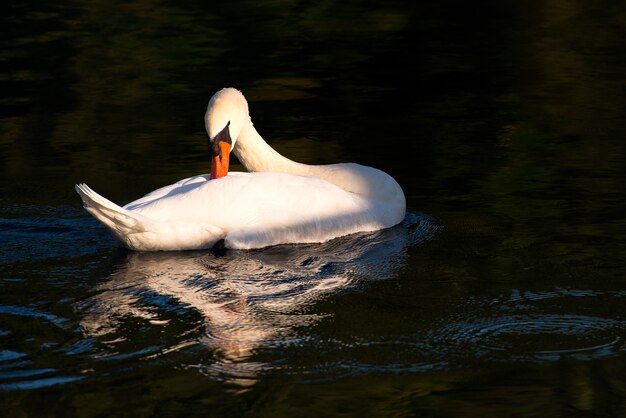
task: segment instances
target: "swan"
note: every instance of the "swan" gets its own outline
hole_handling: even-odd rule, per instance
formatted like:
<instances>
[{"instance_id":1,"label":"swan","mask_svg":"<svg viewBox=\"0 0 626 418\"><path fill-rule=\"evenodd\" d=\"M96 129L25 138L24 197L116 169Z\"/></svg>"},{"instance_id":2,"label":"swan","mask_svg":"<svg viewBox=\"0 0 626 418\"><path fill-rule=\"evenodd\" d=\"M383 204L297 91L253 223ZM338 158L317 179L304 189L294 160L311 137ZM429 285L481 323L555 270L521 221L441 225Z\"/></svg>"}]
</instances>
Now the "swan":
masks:
<instances>
[{"instance_id":1,"label":"swan","mask_svg":"<svg viewBox=\"0 0 626 418\"><path fill-rule=\"evenodd\" d=\"M320 243L341 236L393 227L404 219L406 207L405 196L399 184L389 175L378 169L353 163L343 163L324 165L309 165L293 161L281 155L267 144L253 126L245 97L238 89L224 87L210 99L205 116L205 123L211 155L211 173L194 176L156 190L122 207L99 195L84 183L75 186L86 210L108 228L121 245L131 250L144 251L210 249L217 245L228 249L252 249L281 244ZM250 172L228 172L230 150Z\"/></svg>"}]
</instances>

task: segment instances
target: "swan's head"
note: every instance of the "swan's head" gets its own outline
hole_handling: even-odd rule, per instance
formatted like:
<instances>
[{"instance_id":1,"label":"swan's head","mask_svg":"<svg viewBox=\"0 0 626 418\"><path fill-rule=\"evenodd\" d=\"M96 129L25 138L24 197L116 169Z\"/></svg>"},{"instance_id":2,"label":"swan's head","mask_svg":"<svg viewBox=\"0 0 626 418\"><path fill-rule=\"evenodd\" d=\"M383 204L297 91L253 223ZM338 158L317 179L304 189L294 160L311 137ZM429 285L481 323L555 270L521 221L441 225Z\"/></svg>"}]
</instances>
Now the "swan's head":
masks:
<instances>
[{"instance_id":1,"label":"swan's head","mask_svg":"<svg viewBox=\"0 0 626 418\"><path fill-rule=\"evenodd\" d=\"M228 171L229 157L229 153L233 148L245 124L250 122L247 102L242 93L234 88L224 88L213 95L209 102L205 116L205 126L209 139L209 146L212 156L211 178L214 179L227 175Z\"/></svg>"}]
</instances>

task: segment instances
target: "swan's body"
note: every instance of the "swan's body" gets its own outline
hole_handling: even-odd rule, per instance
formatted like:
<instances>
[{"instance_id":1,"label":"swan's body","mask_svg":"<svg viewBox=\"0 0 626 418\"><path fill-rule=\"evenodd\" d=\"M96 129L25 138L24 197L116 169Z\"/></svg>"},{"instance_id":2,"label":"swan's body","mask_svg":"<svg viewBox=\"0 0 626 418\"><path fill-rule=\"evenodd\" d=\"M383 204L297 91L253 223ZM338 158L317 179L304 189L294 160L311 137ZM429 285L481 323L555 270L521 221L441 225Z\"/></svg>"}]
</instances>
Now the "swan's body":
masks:
<instances>
[{"instance_id":1,"label":"swan's body","mask_svg":"<svg viewBox=\"0 0 626 418\"><path fill-rule=\"evenodd\" d=\"M378 169L350 163L313 166L294 162L280 155L267 144L256 131L249 117L247 103L241 93L234 89L223 89L214 95L209 104L206 116L206 127L213 147L224 143L217 140L225 133L232 142L234 153L251 173L228 173L212 170L214 180L209 174L192 177L154 191L122 208L102 197L85 185L76 186L86 209L106 226L125 247L136 250L177 250L210 248L222 239L227 248L248 249L280 244L323 242L333 238L357 232L372 231L393 226L402 221L405 215L405 197L400 187L394 179ZM221 161L224 154L227 171L229 146L223 152L214 151L214 161Z\"/></svg>"}]
</instances>

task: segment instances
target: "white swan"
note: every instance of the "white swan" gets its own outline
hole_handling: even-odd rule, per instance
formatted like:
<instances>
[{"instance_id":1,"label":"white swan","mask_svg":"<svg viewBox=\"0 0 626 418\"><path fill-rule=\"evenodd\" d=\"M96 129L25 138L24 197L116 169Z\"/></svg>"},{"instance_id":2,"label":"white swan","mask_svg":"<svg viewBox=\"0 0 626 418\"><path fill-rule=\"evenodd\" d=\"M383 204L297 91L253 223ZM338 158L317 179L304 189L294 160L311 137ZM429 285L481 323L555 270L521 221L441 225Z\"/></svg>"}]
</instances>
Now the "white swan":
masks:
<instances>
[{"instance_id":1,"label":"white swan","mask_svg":"<svg viewBox=\"0 0 626 418\"><path fill-rule=\"evenodd\" d=\"M217 242L223 243L226 248L249 249L287 243L315 243L358 232L372 231L393 226L401 222L405 215L405 199L402 189L392 177L377 169L351 163L324 165L306 165L289 160L270 147L256 131L249 116L248 105L242 93L232 88L225 88L217 92L209 101L205 121L212 156L211 175L207 174L191 177L152 192L141 198L121 207L101 196L84 184L77 185L76 189L87 211L104 224L125 247L139 251L204 249L213 247ZM231 149L247 169L253 173L228 172L228 159Z\"/></svg>"}]
</instances>

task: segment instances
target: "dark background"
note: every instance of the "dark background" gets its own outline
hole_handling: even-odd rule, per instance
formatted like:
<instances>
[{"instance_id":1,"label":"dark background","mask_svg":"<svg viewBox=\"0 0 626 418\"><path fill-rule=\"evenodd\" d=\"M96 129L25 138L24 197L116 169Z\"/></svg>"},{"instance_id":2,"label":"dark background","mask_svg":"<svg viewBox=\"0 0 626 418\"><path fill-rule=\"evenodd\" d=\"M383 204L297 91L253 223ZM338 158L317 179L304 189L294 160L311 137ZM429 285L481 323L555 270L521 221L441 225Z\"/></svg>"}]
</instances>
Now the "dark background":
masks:
<instances>
[{"instance_id":1,"label":"dark background","mask_svg":"<svg viewBox=\"0 0 626 418\"><path fill-rule=\"evenodd\" d=\"M278 416L624 416L626 225L626 8L623 2L572 0L451 2L357 1L235 1L230 3L155 1L4 2L0 7L0 400L8 416L167 416L175 414ZM377 245L369 241L354 265L332 261L336 248L287 248L227 256L227 263L200 253L143 257L120 250L102 228L83 211L72 185L82 181L116 202L125 203L163 185L210 170L202 115L212 94L224 86L238 87L247 96L256 129L282 154L305 163L357 162L378 167L395 176L407 195L409 239L386 235L383 242L402 244L384 257L367 252ZM281 279L292 288L326 281L326 267L347 284L298 302L288 315L296 326L272 324L271 308L242 318L259 319L272 333L236 356L204 334L217 320L186 298L191 292L142 285L163 274L214 301L225 296L210 293L216 263L220 263L220 283L268 279L261 266L276 265L294 275ZM116 331L88 331L90 317L110 318ZM313 253L319 269L290 271L291 263ZM292 301L278 290L266 299ZM357 273L376 266L374 277ZM169 318L166 327L153 318Z\"/></svg>"}]
</instances>

